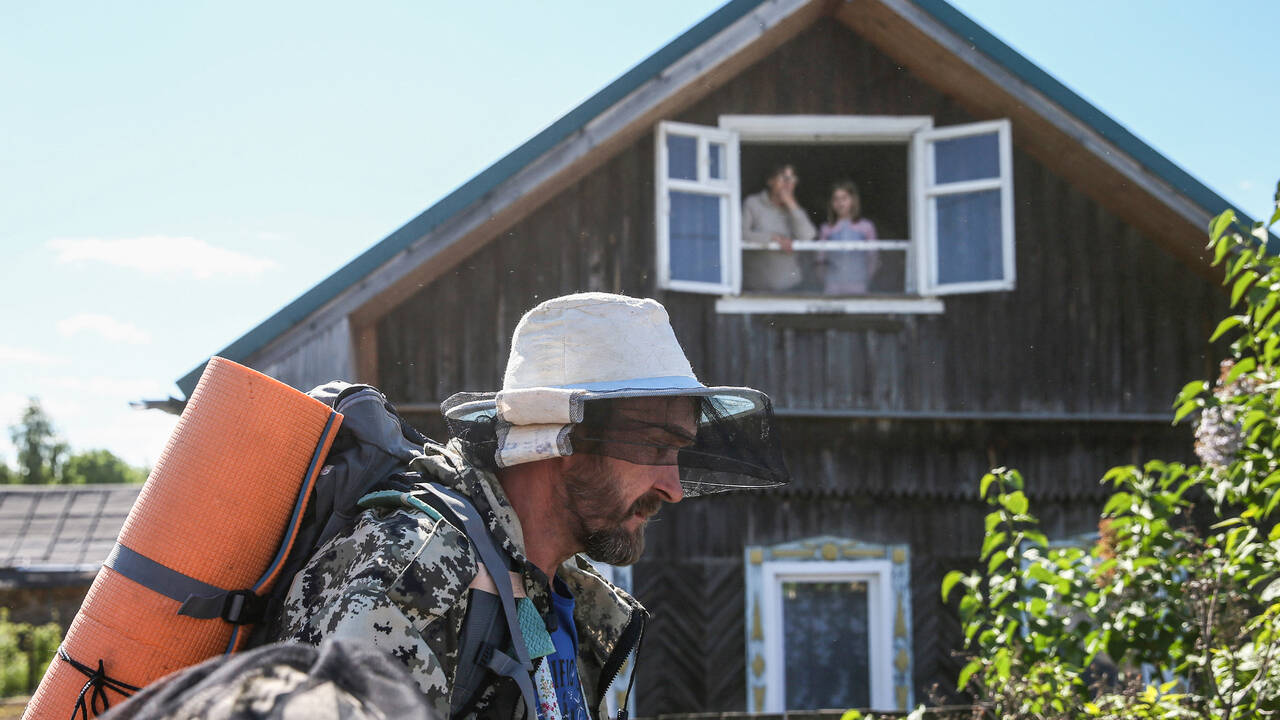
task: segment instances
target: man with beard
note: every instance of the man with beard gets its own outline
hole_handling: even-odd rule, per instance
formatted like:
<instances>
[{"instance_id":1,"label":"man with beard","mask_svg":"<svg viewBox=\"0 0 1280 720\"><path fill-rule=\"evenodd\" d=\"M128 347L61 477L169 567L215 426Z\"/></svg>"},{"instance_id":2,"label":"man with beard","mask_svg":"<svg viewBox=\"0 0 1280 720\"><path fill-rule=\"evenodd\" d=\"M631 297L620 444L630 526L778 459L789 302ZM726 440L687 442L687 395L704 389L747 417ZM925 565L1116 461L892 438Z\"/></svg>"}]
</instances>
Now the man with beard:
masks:
<instances>
[{"instance_id":1,"label":"man with beard","mask_svg":"<svg viewBox=\"0 0 1280 720\"><path fill-rule=\"evenodd\" d=\"M708 387L697 380L673 333L665 310L655 301L598 293L586 293L548 300L527 313L516 328L501 392L456 394L441 405L453 438L445 447L431 442L406 470L411 481L436 484L470 499L507 562L519 607L519 629L534 665L531 679L540 720L599 720L609 686L638 648L647 616L639 602L601 577L587 558L612 565L631 565L643 554L645 525L664 504L724 490L776 486L789 480L771 424L772 412L767 397L750 388ZM315 555L290 586L277 637L318 644L327 637L361 638L402 661L440 717L521 717L527 715L521 689L511 679L490 673L478 684L465 682L480 659L460 656L477 621L468 609L483 606L481 593L495 593L495 582L465 533L438 514L405 505L371 508Z\"/></svg>"}]
</instances>

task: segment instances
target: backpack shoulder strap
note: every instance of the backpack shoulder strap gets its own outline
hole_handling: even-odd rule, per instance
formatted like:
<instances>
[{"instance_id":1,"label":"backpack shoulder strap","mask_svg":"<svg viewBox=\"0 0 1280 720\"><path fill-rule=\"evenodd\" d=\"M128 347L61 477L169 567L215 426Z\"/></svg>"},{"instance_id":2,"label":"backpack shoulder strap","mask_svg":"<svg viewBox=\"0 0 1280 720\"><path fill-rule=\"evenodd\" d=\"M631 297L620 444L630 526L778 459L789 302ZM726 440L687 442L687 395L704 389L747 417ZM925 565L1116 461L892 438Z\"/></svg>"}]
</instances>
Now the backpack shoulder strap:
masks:
<instances>
[{"instance_id":1,"label":"backpack shoulder strap","mask_svg":"<svg viewBox=\"0 0 1280 720\"><path fill-rule=\"evenodd\" d=\"M414 493L390 491L372 493L359 500L360 507L401 506L421 511L434 519L443 519L465 533L494 582L516 658L512 658L498 648L486 643L484 648L460 648L459 658L476 657L478 662L499 675L512 678L520 689L530 720L536 720L538 702L532 679L533 666L521 627L508 567L478 511L466 497L437 483L420 483ZM465 644L469 639L481 644L485 638L468 633L462 640Z\"/></svg>"}]
</instances>

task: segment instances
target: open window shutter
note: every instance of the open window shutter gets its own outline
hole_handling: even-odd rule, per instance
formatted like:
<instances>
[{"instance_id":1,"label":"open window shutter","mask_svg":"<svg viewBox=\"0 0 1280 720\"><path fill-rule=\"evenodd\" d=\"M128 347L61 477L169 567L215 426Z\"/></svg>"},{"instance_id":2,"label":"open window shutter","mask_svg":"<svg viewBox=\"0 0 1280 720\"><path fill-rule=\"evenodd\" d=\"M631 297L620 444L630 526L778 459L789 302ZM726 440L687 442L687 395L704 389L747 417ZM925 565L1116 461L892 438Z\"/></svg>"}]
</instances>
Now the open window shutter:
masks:
<instances>
[{"instance_id":1,"label":"open window shutter","mask_svg":"<svg viewBox=\"0 0 1280 720\"><path fill-rule=\"evenodd\" d=\"M920 292L927 295L984 292L1013 289L1015 281L1011 137L1008 119L920 131L913 140L916 164L913 188L924 214L920 263Z\"/></svg>"},{"instance_id":2,"label":"open window shutter","mask_svg":"<svg viewBox=\"0 0 1280 720\"><path fill-rule=\"evenodd\" d=\"M739 285L741 256L738 135L718 128L662 121L658 126L656 141L656 255L659 286L673 290L714 294L735 293Z\"/></svg>"}]
</instances>

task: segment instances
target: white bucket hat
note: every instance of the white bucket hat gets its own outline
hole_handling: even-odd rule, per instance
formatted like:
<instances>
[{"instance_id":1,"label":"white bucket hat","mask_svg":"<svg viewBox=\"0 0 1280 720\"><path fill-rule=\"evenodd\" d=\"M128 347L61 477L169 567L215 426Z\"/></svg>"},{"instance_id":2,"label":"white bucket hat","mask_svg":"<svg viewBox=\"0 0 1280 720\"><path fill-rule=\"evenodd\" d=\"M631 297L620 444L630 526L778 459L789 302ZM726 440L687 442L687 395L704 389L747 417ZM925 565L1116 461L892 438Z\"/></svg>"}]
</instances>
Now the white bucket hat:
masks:
<instances>
[{"instance_id":1,"label":"white bucket hat","mask_svg":"<svg viewBox=\"0 0 1280 720\"><path fill-rule=\"evenodd\" d=\"M708 398L720 418L770 410L768 399L761 391L742 387L709 387L698 381L672 329L666 310L657 301L591 291L547 300L529 311L516 326L501 390L495 394L459 393L445 402L442 408L451 427L492 418L497 444L493 459L499 468L573 453L568 438L574 423L582 422L584 402L591 400L639 397L687 396Z\"/></svg>"}]
</instances>

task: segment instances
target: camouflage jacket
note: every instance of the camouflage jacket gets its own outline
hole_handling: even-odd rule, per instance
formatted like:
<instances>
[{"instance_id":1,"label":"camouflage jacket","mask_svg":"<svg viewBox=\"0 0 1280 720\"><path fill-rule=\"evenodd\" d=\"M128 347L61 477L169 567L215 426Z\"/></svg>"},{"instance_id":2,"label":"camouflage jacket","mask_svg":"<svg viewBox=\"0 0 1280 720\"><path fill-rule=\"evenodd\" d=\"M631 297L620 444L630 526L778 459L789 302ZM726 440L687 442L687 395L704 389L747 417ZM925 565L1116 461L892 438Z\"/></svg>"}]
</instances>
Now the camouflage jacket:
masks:
<instances>
[{"instance_id":1,"label":"camouflage jacket","mask_svg":"<svg viewBox=\"0 0 1280 720\"><path fill-rule=\"evenodd\" d=\"M450 717L450 691L458 662L459 640L468 605L468 587L479 571L479 558L461 530L412 509L375 508L364 512L354 524L320 549L294 579L284 604L277 639L294 639L318 645L325 637L347 637L367 640L404 663L441 718ZM578 666L585 697L598 718L606 717L604 695L638 642L647 615L637 601L601 577L585 558L573 557L557 573L576 599L575 615L578 637ZM513 558L524 580L524 589L545 619L551 615L548 578L524 556L522 526L495 476L465 463L455 443L445 448L428 446L429 455L415 460L409 469L424 481L436 481L468 496L485 519L496 544ZM519 716L524 714L516 684L504 678L483 690L473 712L476 717Z\"/></svg>"}]
</instances>

